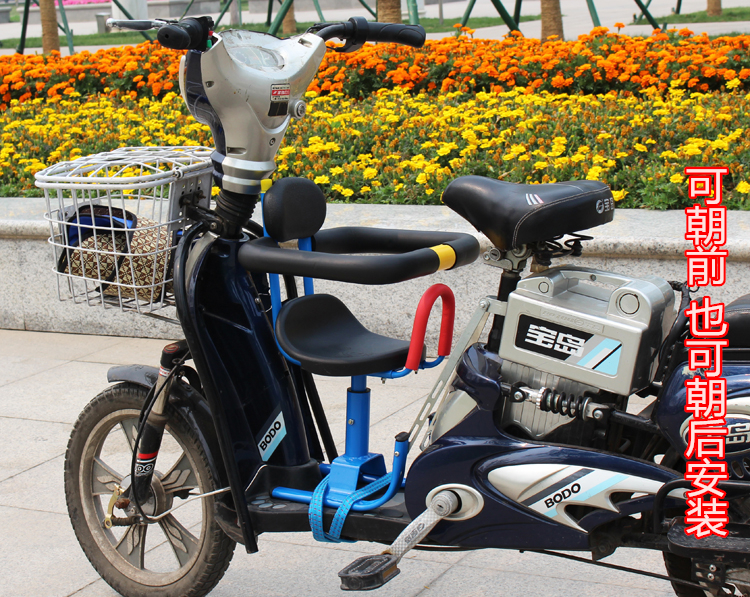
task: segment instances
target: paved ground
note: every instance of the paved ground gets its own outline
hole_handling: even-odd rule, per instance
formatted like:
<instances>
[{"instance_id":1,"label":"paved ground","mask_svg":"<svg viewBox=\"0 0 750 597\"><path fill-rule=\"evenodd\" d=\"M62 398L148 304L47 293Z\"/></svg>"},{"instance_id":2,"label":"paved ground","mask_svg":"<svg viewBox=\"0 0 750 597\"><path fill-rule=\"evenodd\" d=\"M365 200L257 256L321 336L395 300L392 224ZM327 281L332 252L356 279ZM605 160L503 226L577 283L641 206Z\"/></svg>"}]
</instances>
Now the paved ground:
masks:
<instances>
[{"instance_id":1,"label":"paved ground","mask_svg":"<svg viewBox=\"0 0 750 597\"><path fill-rule=\"evenodd\" d=\"M561 0L564 30L567 39L573 39L590 31L593 25L585 0ZM629 23L638 10L635 2L627 0L595 0L597 11L602 25L613 29L616 22ZM735 32L750 33L750 21L743 22L709 23L690 25L675 25L679 28L687 27L697 33L706 32L712 35ZM462 0L458 2L444 2L444 18L450 22L458 22L466 9L469 0ZM364 8L324 11L325 20L334 21L358 15L372 18ZM649 9L655 19L670 14L675 5L675 0L652 0ZM499 16L490 0L477 0L471 16ZM506 26L477 29L474 37L488 39L501 38L509 31ZM20 37L21 23L0 24L0 40ZM528 37L539 37L541 33L541 21L531 21L520 24L520 30ZM707 0L683 0L681 12L686 13L705 10ZM540 0L524 0L522 7L522 15L540 15ZM93 22L72 23L71 27L76 34L96 33L97 23ZM626 27L622 32L631 35L649 35L653 28L646 24ZM297 11L296 16L298 21L317 21L319 16L313 11ZM265 22L266 14L244 12L243 22ZM722 7L748 6L748 0L722 0ZM426 17L438 18L438 4L426 5ZM28 37L41 37L41 25L28 25ZM103 46L82 46L75 49L93 51ZM14 53L15 48L0 48L0 55ZM63 54L69 53L63 36L61 36L61 50ZM514 4L511 0L505 0L505 6L511 11ZM430 34L430 38L441 38L448 34ZM27 53L41 53L41 49L28 49Z\"/></svg>"},{"instance_id":2,"label":"paved ground","mask_svg":"<svg viewBox=\"0 0 750 597\"><path fill-rule=\"evenodd\" d=\"M69 434L81 408L106 385L106 369L115 364L156 363L164 341L0 330L0 435L6 448L0 467L0 597L109 597L116 594L96 575L79 548L67 518L63 492L63 456ZM449 554L416 552L401 564L402 574L376 595L421 596L552 596L665 597L673 593L666 582L533 554L488 550ZM260 537L260 553L250 556L238 549L225 577L211 597L261 596L340 595L336 572L358 556L377 552L378 546L366 543L332 546L315 543L308 535L286 534ZM407 427L435 378L435 371L373 387L372 435L377 449L387 451L395 433ZM324 380L319 384L337 440L341 441L345 382ZM659 554L622 549L607 561L664 572Z\"/></svg>"}]
</instances>

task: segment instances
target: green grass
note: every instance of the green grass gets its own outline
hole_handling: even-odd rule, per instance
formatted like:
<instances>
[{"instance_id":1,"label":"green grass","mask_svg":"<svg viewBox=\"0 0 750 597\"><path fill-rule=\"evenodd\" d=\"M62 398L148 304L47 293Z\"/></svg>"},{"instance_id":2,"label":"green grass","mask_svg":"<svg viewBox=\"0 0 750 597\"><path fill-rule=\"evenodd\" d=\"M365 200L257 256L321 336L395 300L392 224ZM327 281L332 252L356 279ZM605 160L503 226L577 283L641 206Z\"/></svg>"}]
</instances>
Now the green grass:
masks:
<instances>
[{"instance_id":1,"label":"green grass","mask_svg":"<svg viewBox=\"0 0 750 597\"><path fill-rule=\"evenodd\" d=\"M136 44L144 40L140 33L119 31L106 34L74 35L74 46L92 46ZM453 24L461 21L457 19L444 19L443 25L439 25L439 19L422 19L420 22L427 33L454 32ZM505 24L500 17L478 17L469 19L468 26L472 28L489 27ZM41 37L29 37L26 41L26 48L42 48L42 43ZM264 32L268 29L264 23L255 23L253 24L243 24L243 29ZM16 38L0 40L0 47L9 48L14 48L18 46L20 39ZM310 22L298 23L297 22L297 32L302 33L314 24ZM541 15L521 16L521 22L539 20ZM68 44L63 33L59 31L61 48ZM153 31L149 34L155 39L157 32ZM223 22L228 24L228 16L224 16ZM75 33L75 24L71 24L72 29ZM221 30L230 26L220 26Z\"/></svg>"},{"instance_id":2,"label":"green grass","mask_svg":"<svg viewBox=\"0 0 750 597\"><path fill-rule=\"evenodd\" d=\"M717 17L709 17L706 11L700 11L691 13L679 14L672 14L668 16L654 17L659 24L685 24L696 23L719 22L742 21L750 21L750 7L736 7L734 8L724 8L721 15ZM644 17L637 23L642 24L647 23Z\"/></svg>"}]
</instances>

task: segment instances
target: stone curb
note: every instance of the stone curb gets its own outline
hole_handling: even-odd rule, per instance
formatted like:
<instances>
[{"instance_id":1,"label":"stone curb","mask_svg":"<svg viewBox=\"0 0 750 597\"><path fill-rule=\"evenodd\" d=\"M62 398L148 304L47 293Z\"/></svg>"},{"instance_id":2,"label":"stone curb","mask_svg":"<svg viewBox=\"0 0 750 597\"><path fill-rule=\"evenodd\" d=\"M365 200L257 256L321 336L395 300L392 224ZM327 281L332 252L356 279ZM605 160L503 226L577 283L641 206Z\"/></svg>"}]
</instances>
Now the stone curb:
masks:
<instances>
[{"instance_id":1,"label":"stone curb","mask_svg":"<svg viewBox=\"0 0 750 597\"><path fill-rule=\"evenodd\" d=\"M47 202L42 198L0 198L0 298L0 328L164 338L179 337L180 331L177 325L111 309L92 309L84 305L58 300L51 248L48 244L49 226L42 216ZM657 212L642 210L617 210L614 222L584 232L595 239L583 243L583 256L559 261L638 277L649 274L669 280L684 280L686 276L685 250L691 247L684 239L685 215L682 211ZM472 265L387 287L354 285L320 280L315 281L316 292L335 294L346 303L367 328L381 334L408 339L416 307L423 292L433 283L444 283L454 289L458 308L456 330L462 330L480 298L496 292L501 270L481 264L481 259ZM325 227L351 226L456 231L474 234L485 251L491 246L487 238L445 206L330 204ZM729 252L726 285L707 289L714 301L728 302L750 291L746 283L750 276L750 212L728 212L727 248ZM429 345L437 339L438 324L431 322L427 337Z\"/></svg>"}]
</instances>

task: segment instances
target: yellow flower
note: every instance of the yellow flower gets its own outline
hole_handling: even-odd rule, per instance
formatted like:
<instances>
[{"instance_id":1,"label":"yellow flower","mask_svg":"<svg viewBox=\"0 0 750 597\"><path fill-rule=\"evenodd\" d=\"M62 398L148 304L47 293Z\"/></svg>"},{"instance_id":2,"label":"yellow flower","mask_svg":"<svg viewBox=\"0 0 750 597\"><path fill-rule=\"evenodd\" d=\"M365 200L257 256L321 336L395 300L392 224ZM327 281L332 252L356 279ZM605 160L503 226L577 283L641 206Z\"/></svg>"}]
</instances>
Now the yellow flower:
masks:
<instances>
[{"instance_id":1,"label":"yellow flower","mask_svg":"<svg viewBox=\"0 0 750 597\"><path fill-rule=\"evenodd\" d=\"M341 167L338 166L334 167L329 170L330 174L335 176L344 173L344 169Z\"/></svg>"},{"instance_id":2,"label":"yellow flower","mask_svg":"<svg viewBox=\"0 0 750 597\"><path fill-rule=\"evenodd\" d=\"M427 180L427 176L423 173L421 173L417 176L416 181L419 184L426 184Z\"/></svg>"},{"instance_id":3,"label":"yellow flower","mask_svg":"<svg viewBox=\"0 0 750 597\"><path fill-rule=\"evenodd\" d=\"M374 178L377 174L377 170L374 168L366 168L363 173L364 178L367 180Z\"/></svg>"},{"instance_id":4,"label":"yellow flower","mask_svg":"<svg viewBox=\"0 0 750 597\"><path fill-rule=\"evenodd\" d=\"M636 143L633 148L640 152L645 152L648 150L646 146L642 144L638 143Z\"/></svg>"},{"instance_id":5,"label":"yellow flower","mask_svg":"<svg viewBox=\"0 0 750 597\"><path fill-rule=\"evenodd\" d=\"M746 181L741 181L735 188L736 191L743 194L747 194L750 193L750 184Z\"/></svg>"},{"instance_id":6,"label":"yellow flower","mask_svg":"<svg viewBox=\"0 0 750 597\"><path fill-rule=\"evenodd\" d=\"M731 89L733 89L737 87L741 84L741 82L738 78L734 78L727 83L726 84L726 88Z\"/></svg>"},{"instance_id":7,"label":"yellow flower","mask_svg":"<svg viewBox=\"0 0 750 597\"><path fill-rule=\"evenodd\" d=\"M371 190L372 189L368 186L362 186L360 190L360 192L364 193L366 192L370 192Z\"/></svg>"},{"instance_id":8,"label":"yellow flower","mask_svg":"<svg viewBox=\"0 0 750 597\"><path fill-rule=\"evenodd\" d=\"M671 182L675 184L680 184L684 181L684 177L679 173L677 173L670 177L670 182Z\"/></svg>"},{"instance_id":9,"label":"yellow flower","mask_svg":"<svg viewBox=\"0 0 750 597\"><path fill-rule=\"evenodd\" d=\"M342 193L346 198L351 197L354 193L352 189L346 188L342 191Z\"/></svg>"},{"instance_id":10,"label":"yellow flower","mask_svg":"<svg viewBox=\"0 0 750 597\"><path fill-rule=\"evenodd\" d=\"M547 167L548 165L548 163L543 161L537 161L539 162L535 162L534 167L535 170L543 169Z\"/></svg>"},{"instance_id":11,"label":"yellow flower","mask_svg":"<svg viewBox=\"0 0 750 597\"><path fill-rule=\"evenodd\" d=\"M426 189L425 192L428 195L430 195L434 193L434 189Z\"/></svg>"},{"instance_id":12,"label":"yellow flower","mask_svg":"<svg viewBox=\"0 0 750 597\"><path fill-rule=\"evenodd\" d=\"M323 176L319 176L315 177L314 182L316 184L328 184L330 181L329 177L325 175L321 175Z\"/></svg>"},{"instance_id":13,"label":"yellow flower","mask_svg":"<svg viewBox=\"0 0 750 597\"><path fill-rule=\"evenodd\" d=\"M612 194L615 201L619 201L622 199L627 195L628 195L628 191L612 191Z\"/></svg>"}]
</instances>

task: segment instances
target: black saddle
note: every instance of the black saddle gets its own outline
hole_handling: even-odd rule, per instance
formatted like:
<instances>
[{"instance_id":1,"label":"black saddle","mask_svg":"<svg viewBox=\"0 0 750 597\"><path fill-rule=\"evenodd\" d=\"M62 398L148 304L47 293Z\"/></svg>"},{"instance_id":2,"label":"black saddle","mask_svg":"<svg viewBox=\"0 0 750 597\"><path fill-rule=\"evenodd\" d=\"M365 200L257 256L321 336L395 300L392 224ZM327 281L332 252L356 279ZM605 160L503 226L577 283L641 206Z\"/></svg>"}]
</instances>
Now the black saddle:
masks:
<instances>
[{"instance_id":1,"label":"black saddle","mask_svg":"<svg viewBox=\"0 0 750 597\"><path fill-rule=\"evenodd\" d=\"M606 184L596 181L575 181L534 185L517 184L478 176L467 176L456 179L448 185L442 197L444 203L468 221L479 231L486 235L496 247L502 250L510 250L529 243L544 241L567 234L595 227L611 221L614 215L614 200L610 189Z\"/></svg>"}]
</instances>

